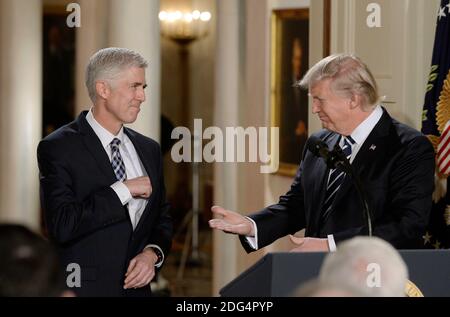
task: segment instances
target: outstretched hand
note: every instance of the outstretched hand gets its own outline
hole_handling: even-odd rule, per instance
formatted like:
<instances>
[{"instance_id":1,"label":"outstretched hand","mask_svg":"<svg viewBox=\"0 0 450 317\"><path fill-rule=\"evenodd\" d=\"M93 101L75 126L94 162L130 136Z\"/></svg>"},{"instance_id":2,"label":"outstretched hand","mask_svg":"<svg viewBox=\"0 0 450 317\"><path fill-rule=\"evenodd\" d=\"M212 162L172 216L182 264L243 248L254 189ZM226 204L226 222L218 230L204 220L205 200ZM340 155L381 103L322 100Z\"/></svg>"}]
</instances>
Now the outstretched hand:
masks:
<instances>
[{"instance_id":1,"label":"outstretched hand","mask_svg":"<svg viewBox=\"0 0 450 317\"><path fill-rule=\"evenodd\" d=\"M227 210L219 206L213 206L211 209L215 218L209 221L209 226L214 229L218 229L223 231L227 233L249 236L254 236L253 223L248 219L240 214L233 211Z\"/></svg>"}]
</instances>

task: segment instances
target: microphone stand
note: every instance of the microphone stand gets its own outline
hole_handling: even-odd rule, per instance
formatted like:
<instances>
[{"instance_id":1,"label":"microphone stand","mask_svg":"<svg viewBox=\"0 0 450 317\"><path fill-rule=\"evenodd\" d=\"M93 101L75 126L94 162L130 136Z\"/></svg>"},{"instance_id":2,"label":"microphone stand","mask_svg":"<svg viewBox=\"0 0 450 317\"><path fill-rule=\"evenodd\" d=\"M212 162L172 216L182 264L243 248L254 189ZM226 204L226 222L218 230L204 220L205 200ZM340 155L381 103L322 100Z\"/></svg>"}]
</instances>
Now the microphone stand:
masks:
<instances>
[{"instance_id":1,"label":"microphone stand","mask_svg":"<svg viewBox=\"0 0 450 317\"><path fill-rule=\"evenodd\" d=\"M340 146L336 144L333 150L327 158L327 162L328 167L333 168L340 167L345 173L350 175L354 183L360 199L363 205L364 217L368 227L368 236L372 236L372 219L371 214L365 193L364 192L361 181L359 177L343 152ZM334 153L336 155L331 155Z\"/></svg>"}]
</instances>

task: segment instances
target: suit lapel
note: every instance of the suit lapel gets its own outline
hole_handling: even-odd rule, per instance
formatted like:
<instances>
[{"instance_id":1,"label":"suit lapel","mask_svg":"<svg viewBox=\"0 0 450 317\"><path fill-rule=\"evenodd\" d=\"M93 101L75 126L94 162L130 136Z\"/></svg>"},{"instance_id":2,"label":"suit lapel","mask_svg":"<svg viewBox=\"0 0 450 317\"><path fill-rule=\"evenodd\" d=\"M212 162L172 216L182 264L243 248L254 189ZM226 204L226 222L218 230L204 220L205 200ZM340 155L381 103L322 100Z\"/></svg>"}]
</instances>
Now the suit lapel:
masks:
<instances>
[{"instance_id":1,"label":"suit lapel","mask_svg":"<svg viewBox=\"0 0 450 317\"><path fill-rule=\"evenodd\" d=\"M384 149L388 143L386 139L389 134L389 130L391 118L383 107L383 114L379 121L369 135L359 150L352 164L353 169L355 172L361 178L363 169L374 161L374 157L380 153L385 153ZM333 203L333 208L342 200L352 186L353 182L350 175L346 175ZM364 181L362 185L364 186Z\"/></svg>"},{"instance_id":2,"label":"suit lapel","mask_svg":"<svg viewBox=\"0 0 450 317\"><path fill-rule=\"evenodd\" d=\"M83 111L79 116L77 120L80 128L80 132L83 136L83 140L86 147L96 161L100 169L111 184L117 181L116 177L112 168L109 158L102 145L100 140L95 133L87 121L86 118L87 111Z\"/></svg>"},{"instance_id":3,"label":"suit lapel","mask_svg":"<svg viewBox=\"0 0 450 317\"><path fill-rule=\"evenodd\" d=\"M141 228L145 218L149 215L149 210L151 206L155 196L152 194L155 190L155 186L157 186L157 176L155 167L150 163L149 158L153 157L149 151L149 147L146 147L142 144L134 131L124 127L124 131L130 139L134 146L141 162L150 180L152 188L152 193L149 199L145 209L135 229L135 233Z\"/></svg>"},{"instance_id":4,"label":"suit lapel","mask_svg":"<svg viewBox=\"0 0 450 317\"><path fill-rule=\"evenodd\" d=\"M84 143L87 149L95 159L99 168L105 176L109 184L114 184L117 180L113 170L108 156L103 147L100 140L95 133L87 121L86 118L87 111L83 111L77 119L78 124L80 128L80 133L82 134ZM153 157L151 152L149 152L150 148L143 145L136 133L129 129L124 127L124 131L127 135L133 144L145 170L150 179L154 193L154 189L157 184L157 172L154 165L150 164L149 158ZM134 231L136 233L149 213L150 208L154 199L154 195L152 194L143 213L140 218L139 222Z\"/></svg>"},{"instance_id":5,"label":"suit lapel","mask_svg":"<svg viewBox=\"0 0 450 317\"><path fill-rule=\"evenodd\" d=\"M329 172L329 170L324 159L320 158L315 160L314 173L314 178L321 181L314 192L314 200L319 202L318 206L318 210L313 211L313 217L314 228L319 228L320 219L322 212L322 205L323 205L327 187ZM340 135L333 132L330 136L324 139L329 149L332 149L338 143ZM317 230L313 230L314 232Z\"/></svg>"}]
</instances>

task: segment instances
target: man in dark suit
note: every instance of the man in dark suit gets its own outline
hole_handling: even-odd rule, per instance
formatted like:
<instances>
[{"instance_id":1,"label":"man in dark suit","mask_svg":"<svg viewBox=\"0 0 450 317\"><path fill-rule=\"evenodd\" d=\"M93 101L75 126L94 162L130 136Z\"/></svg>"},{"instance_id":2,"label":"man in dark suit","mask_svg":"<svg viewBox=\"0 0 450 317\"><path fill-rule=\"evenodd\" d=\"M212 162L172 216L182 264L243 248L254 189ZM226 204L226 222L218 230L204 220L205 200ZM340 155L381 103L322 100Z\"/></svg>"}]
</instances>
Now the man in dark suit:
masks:
<instances>
[{"instance_id":1,"label":"man in dark suit","mask_svg":"<svg viewBox=\"0 0 450 317\"><path fill-rule=\"evenodd\" d=\"M40 172L41 200L50 239L57 245L64 269L71 263L80 265L81 285L75 284L74 291L80 296L146 296L151 294L149 283L155 275L155 269L161 266L170 247L172 232L172 223L168 214L162 169L161 151L157 142L123 126L136 120L141 104L145 99L145 70L147 63L138 53L122 48L106 48L91 56L86 72L86 84L93 106L89 111L82 112L75 121L59 129L42 140L38 147L38 160Z\"/></svg>"},{"instance_id":2,"label":"man in dark suit","mask_svg":"<svg viewBox=\"0 0 450 317\"><path fill-rule=\"evenodd\" d=\"M431 144L426 137L419 132L391 118L385 109L378 104L379 98L377 85L369 69L360 59L352 55L338 54L323 59L310 69L298 85L308 88L312 101L312 111L319 116L324 129L314 135L324 141L330 149L337 144L341 147L360 179L365 191L372 216L373 234L384 239L397 248L418 248L428 220L431 206L434 183L434 152ZM249 252L265 246L279 238L305 228L305 238L291 238L298 245L294 251L332 251L336 249L336 243L354 236L367 234L369 228L364 216L362 202L350 177L339 169L328 169L324 160L305 149L300 167L288 193L280 197L278 204L272 205L253 215L246 217L218 206L211 208L218 218L210 220L210 227L239 235L244 248Z\"/></svg>"}]
</instances>

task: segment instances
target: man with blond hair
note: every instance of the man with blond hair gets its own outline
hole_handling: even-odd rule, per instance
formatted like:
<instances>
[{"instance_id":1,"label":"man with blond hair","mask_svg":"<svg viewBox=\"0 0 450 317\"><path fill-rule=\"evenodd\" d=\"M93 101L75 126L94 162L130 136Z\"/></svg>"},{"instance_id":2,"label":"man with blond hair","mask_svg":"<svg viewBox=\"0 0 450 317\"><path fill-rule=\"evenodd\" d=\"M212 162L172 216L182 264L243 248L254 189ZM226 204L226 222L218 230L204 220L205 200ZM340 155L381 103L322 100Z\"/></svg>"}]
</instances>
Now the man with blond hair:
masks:
<instances>
[{"instance_id":1,"label":"man with blond hair","mask_svg":"<svg viewBox=\"0 0 450 317\"><path fill-rule=\"evenodd\" d=\"M325 58L312 67L298 85L308 89L312 101L312 110L321 120L324 129L312 135L322 140L329 149L339 146L360 179L365 191L372 216L373 234L389 242L396 248L420 248L422 236L429 219L434 181L434 150L427 138L419 132L393 119L381 104L378 88L372 73L360 59L350 54L337 54ZM293 250L302 251L327 251L336 249L336 243L360 235L365 235L369 232L363 211L364 207L351 178L341 168L330 169L322 158L305 149L299 169L289 191L279 199L278 203L268 207L253 215L246 217L218 206L211 208L217 218L210 220L210 227L239 235L244 248L249 252L259 249L286 235L305 229L305 238L291 238L298 246Z\"/></svg>"},{"instance_id":2,"label":"man with blond hair","mask_svg":"<svg viewBox=\"0 0 450 317\"><path fill-rule=\"evenodd\" d=\"M73 291L82 296L149 296L151 292L149 284L155 275L155 269L161 266L171 245L172 225L166 201L160 147L155 141L124 126L135 121L145 98L146 79L145 70L147 63L141 55L126 48L105 48L92 55L86 70L86 86L93 105L89 111L82 112L76 120L54 132L41 141L38 147L38 160L40 172L41 201L50 238L57 246L64 269L70 264L75 263L80 267L80 283L74 283Z\"/></svg>"}]
</instances>

